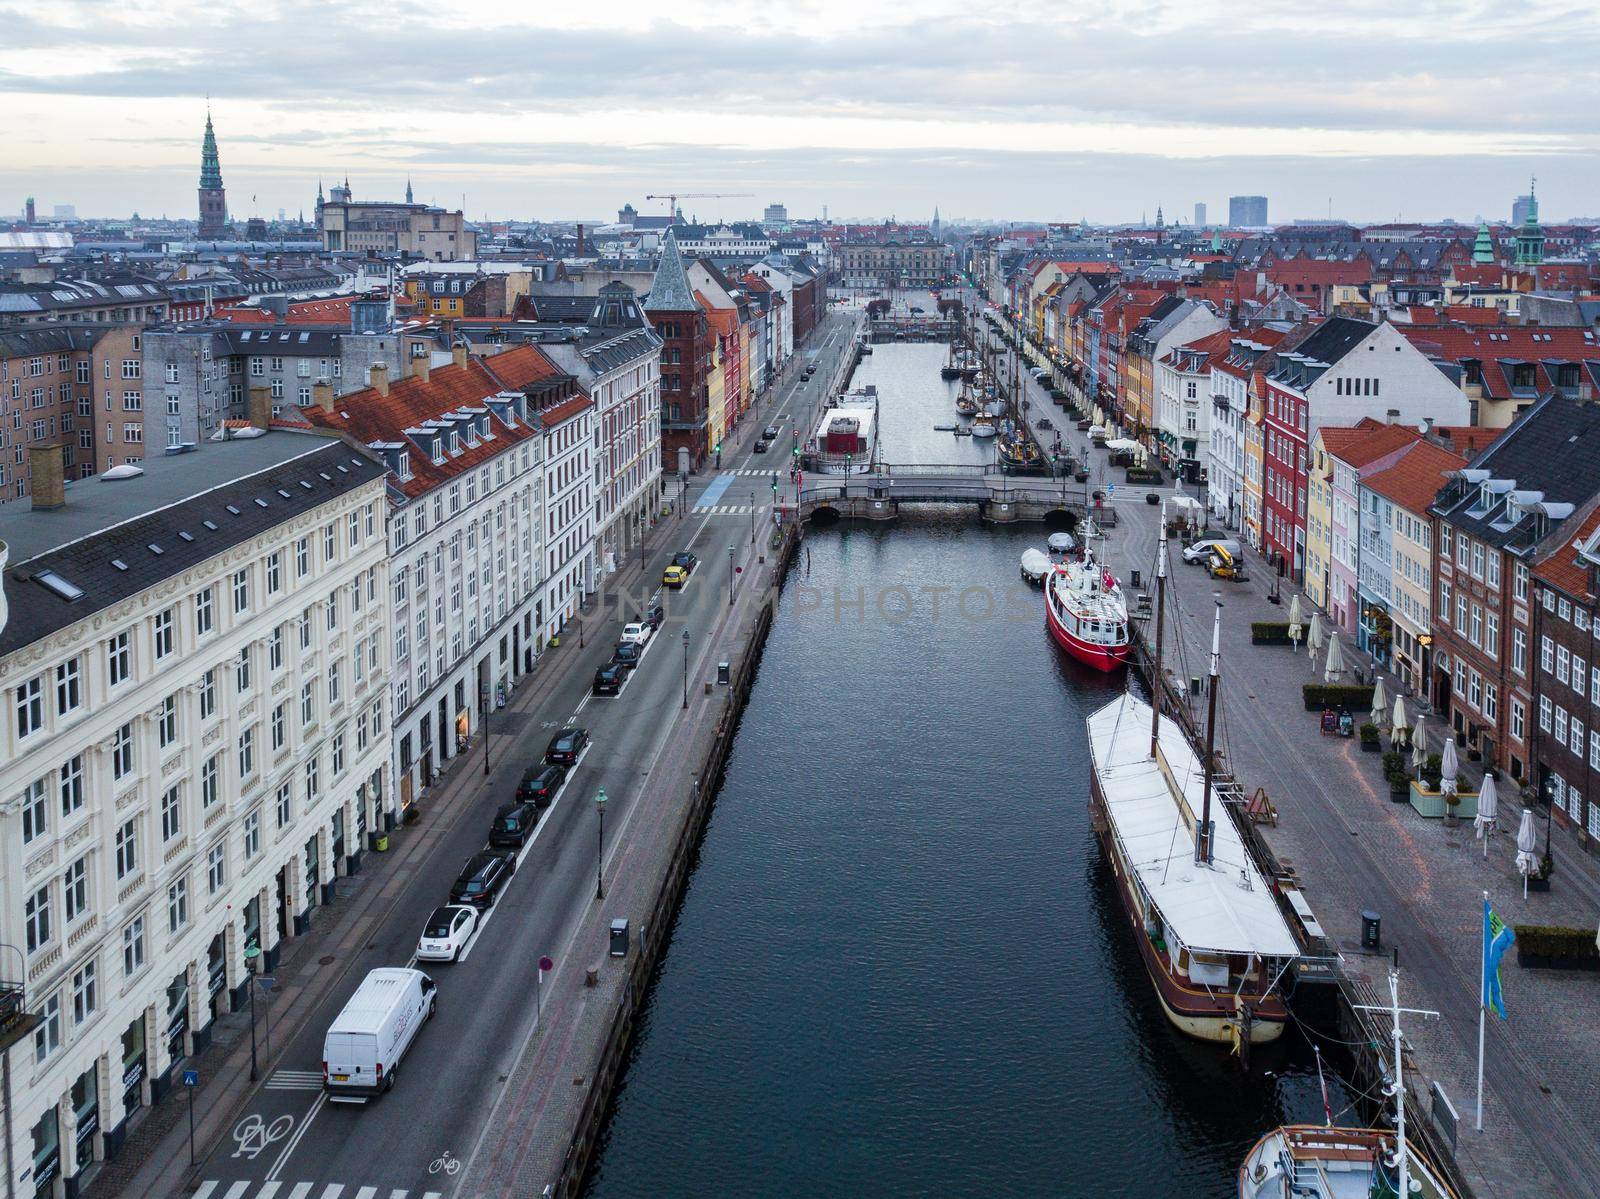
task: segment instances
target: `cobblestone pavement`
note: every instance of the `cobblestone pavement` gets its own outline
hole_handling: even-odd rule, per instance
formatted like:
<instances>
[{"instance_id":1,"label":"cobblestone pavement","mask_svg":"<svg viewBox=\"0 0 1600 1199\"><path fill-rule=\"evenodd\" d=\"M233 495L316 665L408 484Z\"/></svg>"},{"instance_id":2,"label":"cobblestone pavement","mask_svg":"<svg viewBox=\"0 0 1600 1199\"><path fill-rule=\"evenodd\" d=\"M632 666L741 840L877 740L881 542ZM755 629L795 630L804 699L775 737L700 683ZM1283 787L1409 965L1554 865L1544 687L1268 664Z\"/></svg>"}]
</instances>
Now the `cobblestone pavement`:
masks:
<instances>
[{"instance_id":1,"label":"cobblestone pavement","mask_svg":"<svg viewBox=\"0 0 1600 1199\"><path fill-rule=\"evenodd\" d=\"M1223 699L1218 729L1228 761L1248 793L1262 785L1278 808L1280 824L1266 833L1275 854L1292 864L1320 922L1346 953L1348 968L1382 982L1388 958L1360 955L1360 911L1372 908L1382 915L1385 948L1398 947L1403 1004L1441 1012L1437 1021L1411 1017L1405 1027L1424 1075L1441 1083L1461 1117L1457 1157L1477 1195L1594 1195L1600 1178L1600 1137L1593 1122L1600 1098L1600 982L1591 974L1521 968L1510 954L1501 966L1508 1020L1490 1017L1487 1038L1483 1131L1474 1131L1482 891L1506 921L1594 928L1600 916L1600 865L1559 828L1552 832L1553 889L1524 898L1514 863L1518 800L1502 798L1500 832L1490 839L1487 862L1469 820L1454 828L1390 801L1378 754L1361 753L1357 741L1320 735L1317 713L1304 711L1300 687L1323 677L1303 649L1250 645L1250 622L1285 619L1292 589L1284 587L1281 606L1267 602L1270 573L1260 558L1248 555L1252 578L1244 583L1212 582L1202 568L1175 560L1171 576L1167 663L1180 678L1206 672L1214 597L1222 600ZM1125 582L1134 568L1153 576L1160 509L1146 504L1142 485L1112 499L1120 518L1106 546L1112 567ZM1088 452L1100 479L1113 479L1101 450L1087 451L1082 434L1068 434L1076 456ZM1347 662L1371 678L1375 664L1345 639ZM1060 413L1043 389L1036 389L1034 412ZM1395 678L1383 675L1390 697L1398 692Z\"/></svg>"}]
</instances>

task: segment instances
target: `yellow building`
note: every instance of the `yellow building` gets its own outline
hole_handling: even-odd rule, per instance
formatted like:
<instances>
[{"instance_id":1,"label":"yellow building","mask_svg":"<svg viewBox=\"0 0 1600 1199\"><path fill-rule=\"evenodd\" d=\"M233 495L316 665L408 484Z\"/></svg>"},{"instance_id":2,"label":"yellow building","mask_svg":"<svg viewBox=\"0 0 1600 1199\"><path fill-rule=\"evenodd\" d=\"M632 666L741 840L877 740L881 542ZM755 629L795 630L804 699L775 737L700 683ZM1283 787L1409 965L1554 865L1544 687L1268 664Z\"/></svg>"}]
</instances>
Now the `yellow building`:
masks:
<instances>
[{"instance_id":1,"label":"yellow building","mask_svg":"<svg viewBox=\"0 0 1600 1199\"><path fill-rule=\"evenodd\" d=\"M1243 505L1242 526L1249 544L1258 551L1262 545L1262 532L1264 456L1262 398L1253 385L1250 392L1249 411L1243 427L1244 439L1245 466L1242 485Z\"/></svg>"},{"instance_id":2,"label":"yellow building","mask_svg":"<svg viewBox=\"0 0 1600 1199\"><path fill-rule=\"evenodd\" d=\"M1311 603L1327 611L1329 603L1328 580L1331 574L1332 534L1332 467L1319 429L1313 439L1307 487L1305 595Z\"/></svg>"}]
</instances>

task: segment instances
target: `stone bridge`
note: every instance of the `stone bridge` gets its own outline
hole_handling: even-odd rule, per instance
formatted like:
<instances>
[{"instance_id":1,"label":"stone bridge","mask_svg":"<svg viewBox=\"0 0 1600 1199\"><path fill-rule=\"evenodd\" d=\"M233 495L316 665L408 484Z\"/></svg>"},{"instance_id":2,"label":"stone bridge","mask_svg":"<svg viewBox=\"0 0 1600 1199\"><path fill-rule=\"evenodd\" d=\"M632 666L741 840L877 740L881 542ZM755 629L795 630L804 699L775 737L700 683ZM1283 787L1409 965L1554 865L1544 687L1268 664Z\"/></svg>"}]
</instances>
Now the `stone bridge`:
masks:
<instances>
[{"instance_id":1,"label":"stone bridge","mask_svg":"<svg viewBox=\"0 0 1600 1199\"><path fill-rule=\"evenodd\" d=\"M800 518L893 520L904 505L955 504L975 506L980 517L989 522L1043 521L1075 527L1088 511L1088 488L1065 477L1053 478L1008 476L980 466L889 467L868 474L806 476L797 500ZM1104 515L1114 519L1114 513L1107 509Z\"/></svg>"}]
</instances>

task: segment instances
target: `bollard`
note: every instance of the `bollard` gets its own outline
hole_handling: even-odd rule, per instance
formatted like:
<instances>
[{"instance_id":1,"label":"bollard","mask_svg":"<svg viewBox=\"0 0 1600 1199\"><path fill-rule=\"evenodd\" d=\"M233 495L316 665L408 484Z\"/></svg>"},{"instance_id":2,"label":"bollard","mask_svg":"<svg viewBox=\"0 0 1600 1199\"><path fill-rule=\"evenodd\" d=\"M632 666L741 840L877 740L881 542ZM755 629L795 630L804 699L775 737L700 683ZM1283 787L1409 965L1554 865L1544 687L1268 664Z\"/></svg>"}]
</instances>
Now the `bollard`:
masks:
<instances>
[{"instance_id":1,"label":"bollard","mask_svg":"<svg viewBox=\"0 0 1600 1199\"><path fill-rule=\"evenodd\" d=\"M596 964L591 964L586 968L584 985L591 988L597 986L599 975L599 966Z\"/></svg>"},{"instance_id":2,"label":"bollard","mask_svg":"<svg viewBox=\"0 0 1600 1199\"><path fill-rule=\"evenodd\" d=\"M1363 950L1376 951L1381 951L1381 917L1377 912L1370 910L1363 910L1361 914L1361 946Z\"/></svg>"}]
</instances>

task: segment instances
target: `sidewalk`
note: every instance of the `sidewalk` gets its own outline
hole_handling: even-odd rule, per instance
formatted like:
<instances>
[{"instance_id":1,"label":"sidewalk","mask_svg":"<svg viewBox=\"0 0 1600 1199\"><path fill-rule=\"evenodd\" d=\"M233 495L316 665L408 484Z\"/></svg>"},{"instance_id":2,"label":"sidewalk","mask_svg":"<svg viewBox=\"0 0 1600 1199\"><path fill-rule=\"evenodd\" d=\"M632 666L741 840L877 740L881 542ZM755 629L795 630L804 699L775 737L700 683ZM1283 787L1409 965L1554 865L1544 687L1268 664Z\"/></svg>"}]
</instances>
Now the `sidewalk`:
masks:
<instances>
[{"instance_id":1,"label":"sidewalk","mask_svg":"<svg viewBox=\"0 0 1600 1199\"><path fill-rule=\"evenodd\" d=\"M1179 679L1203 676L1207 670L1214 598L1223 601L1220 740L1226 764L1248 792L1262 785L1280 812L1278 825L1264 831L1275 856L1294 872L1319 920L1345 956L1347 971L1381 982L1391 948L1398 949L1404 1004L1439 1011L1439 1020L1409 1019L1405 1028L1423 1075L1440 1083L1460 1117L1456 1159L1478 1195L1593 1195L1600 1172L1600 1146L1591 1115L1600 1105L1600 990L1590 974L1519 967L1513 953L1501 965L1508 1019L1487 1022L1483 1132L1474 1130L1482 891L1505 921L1593 928L1600 917L1600 865L1557 828L1551 838L1555 865L1551 892L1523 897L1513 838L1522 806L1514 792L1501 797L1499 830L1484 847L1467 819L1453 827L1391 801L1379 754L1362 753L1356 740L1320 734L1318 713L1305 711L1300 687L1323 682L1321 661L1286 646L1251 645L1251 622L1286 620L1293 588L1285 584L1279 605L1266 599L1274 574L1252 553L1247 583L1214 582L1200 567L1184 565L1171 542L1166 665ZM1108 541L1109 560L1122 579L1138 568L1146 582L1153 577L1160 508L1146 505L1118 501L1121 522ZM1343 636L1346 661L1368 681L1381 676L1389 695L1404 694L1413 712L1417 700ZM1361 912L1366 908L1382 916L1384 953L1365 957L1359 947ZM1088 453L1083 434L1067 433L1075 454ZM1463 776L1471 784L1482 772L1462 756ZM1430 744L1437 745L1444 730L1432 720ZM1304 619L1315 610L1301 597Z\"/></svg>"}]
</instances>

